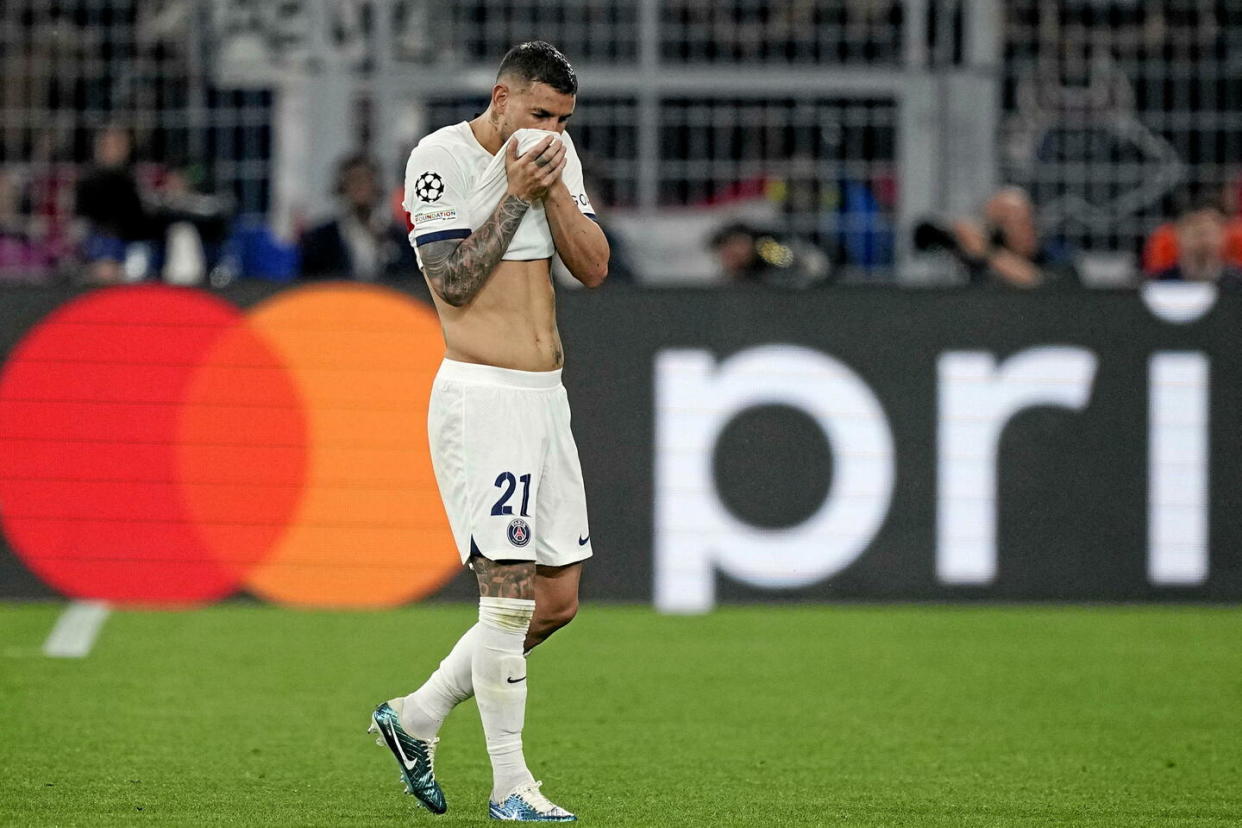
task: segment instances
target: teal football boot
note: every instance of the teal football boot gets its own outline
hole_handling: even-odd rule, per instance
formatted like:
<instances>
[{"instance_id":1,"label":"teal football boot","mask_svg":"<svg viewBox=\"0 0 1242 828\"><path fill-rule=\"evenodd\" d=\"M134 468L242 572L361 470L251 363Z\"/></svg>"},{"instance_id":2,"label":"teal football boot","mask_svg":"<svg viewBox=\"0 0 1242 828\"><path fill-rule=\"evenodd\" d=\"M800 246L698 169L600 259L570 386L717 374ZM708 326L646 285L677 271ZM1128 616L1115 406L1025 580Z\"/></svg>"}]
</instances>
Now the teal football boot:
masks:
<instances>
[{"instance_id":1,"label":"teal football boot","mask_svg":"<svg viewBox=\"0 0 1242 828\"><path fill-rule=\"evenodd\" d=\"M540 791L541 782L533 782L518 787L504 799L503 803L489 802L489 818L506 821L561 822L577 821L577 816L549 801Z\"/></svg>"},{"instance_id":2,"label":"teal football boot","mask_svg":"<svg viewBox=\"0 0 1242 828\"><path fill-rule=\"evenodd\" d=\"M447 807L444 795L434 776L434 753L438 738L427 741L418 739L408 734L401 725L399 712L404 699L394 699L378 706L373 713L368 733L378 733L377 744L387 746L397 760L402 781L406 784L406 792L411 794L428 809L436 814L446 813Z\"/></svg>"}]
</instances>

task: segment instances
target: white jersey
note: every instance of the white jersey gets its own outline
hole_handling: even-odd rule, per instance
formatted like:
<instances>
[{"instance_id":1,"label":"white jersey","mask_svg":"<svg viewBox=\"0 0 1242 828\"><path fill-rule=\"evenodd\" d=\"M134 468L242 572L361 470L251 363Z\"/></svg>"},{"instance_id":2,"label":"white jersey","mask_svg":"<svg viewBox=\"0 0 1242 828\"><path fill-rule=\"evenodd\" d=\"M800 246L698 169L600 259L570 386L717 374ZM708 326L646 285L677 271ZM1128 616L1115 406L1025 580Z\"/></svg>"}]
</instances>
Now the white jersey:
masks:
<instances>
[{"instance_id":1,"label":"white jersey","mask_svg":"<svg viewBox=\"0 0 1242 828\"><path fill-rule=\"evenodd\" d=\"M409 238L417 253L420 246L435 241L466 238L492 214L508 187L504 164L507 144L494 156L479 144L467 122L463 121L440 129L424 137L411 152L406 168L404 206L413 225ZM543 203L537 201L526 213L502 259L507 260L530 260L551 258L555 250ZM595 214L584 189L581 163L568 133L558 134L541 130L525 129L516 131L510 140L517 141L520 155L548 135L556 136L566 145L567 154L562 179L583 214L595 220Z\"/></svg>"}]
</instances>

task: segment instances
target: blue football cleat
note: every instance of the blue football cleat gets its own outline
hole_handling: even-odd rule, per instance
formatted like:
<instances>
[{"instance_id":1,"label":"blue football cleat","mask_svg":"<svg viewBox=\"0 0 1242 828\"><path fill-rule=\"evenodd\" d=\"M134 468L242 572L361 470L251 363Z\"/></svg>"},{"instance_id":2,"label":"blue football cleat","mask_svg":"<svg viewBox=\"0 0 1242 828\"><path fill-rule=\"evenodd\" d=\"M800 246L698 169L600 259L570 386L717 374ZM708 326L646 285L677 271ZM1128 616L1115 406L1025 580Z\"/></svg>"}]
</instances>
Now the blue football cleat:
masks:
<instances>
[{"instance_id":1,"label":"blue football cleat","mask_svg":"<svg viewBox=\"0 0 1242 828\"><path fill-rule=\"evenodd\" d=\"M501 803L489 802L489 818L508 821L563 822L576 821L577 816L550 802L539 790L542 782L533 782L518 787Z\"/></svg>"},{"instance_id":2,"label":"blue football cleat","mask_svg":"<svg viewBox=\"0 0 1242 828\"><path fill-rule=\"evenodd\" d=\"M434 775L434 752L438 739L424 741L409 735L403 728L400 722L399 709L404 700L395 699L378 706L373 713L368 733L378 733L377 744L387 746L397 760L407 793L414 795L423 805L435 814L444 814L447 809L445 797Z\"/></svg>"}]
</instances>

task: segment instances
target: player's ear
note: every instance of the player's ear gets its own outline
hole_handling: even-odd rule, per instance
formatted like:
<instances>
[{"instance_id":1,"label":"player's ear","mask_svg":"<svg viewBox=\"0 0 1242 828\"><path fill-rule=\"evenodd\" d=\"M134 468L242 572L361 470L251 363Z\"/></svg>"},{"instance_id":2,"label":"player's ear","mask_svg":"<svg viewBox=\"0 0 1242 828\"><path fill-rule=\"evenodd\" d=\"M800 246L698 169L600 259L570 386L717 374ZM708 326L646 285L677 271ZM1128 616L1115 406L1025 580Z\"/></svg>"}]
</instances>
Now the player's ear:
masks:
<instances>
[{"instance_id":1,"label":"player's ear","mask_svg":"<svg viewBox=\"0 0 1242 828\"><path fill-rule=\"evenodd\" d=\"M497 82L493 87L491 99L491 105L494 112L499 115L504 115L510 93L509 87L505 83Z\"/></svg>"}]
</instances>

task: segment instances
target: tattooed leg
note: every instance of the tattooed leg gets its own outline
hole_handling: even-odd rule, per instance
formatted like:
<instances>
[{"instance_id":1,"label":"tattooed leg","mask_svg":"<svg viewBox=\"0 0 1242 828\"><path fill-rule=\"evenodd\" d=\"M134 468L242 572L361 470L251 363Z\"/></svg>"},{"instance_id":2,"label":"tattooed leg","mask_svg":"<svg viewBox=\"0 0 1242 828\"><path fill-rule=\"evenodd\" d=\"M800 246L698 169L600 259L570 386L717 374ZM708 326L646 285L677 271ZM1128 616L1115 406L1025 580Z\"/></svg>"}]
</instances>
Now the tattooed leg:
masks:
<instances>
[{"instance_id":1,"label":"tattooed leg","mask_svg":"<svg viewBox=\"0 0 1242 828\"><path fill-rule=\"evenodd\" d=\"M479 636L471 661L473 685L493 769L492 802L503 802L514 788L535 782L525 763L521 741L527 689L524 645L535 608L534 585L536 568L534 562L496 562L477 555L469 559L480 588Z\"/></svg>"},{"instance_id":2,"label":"tattooed leg","mask_svg":"<svg viewBox=\"0 0 1242 828\"><path fill-rule=\"evenodd\" d=\"M480 623L474 626L461 638L432 675L419 689L405 697L401 712L402 724L408 732L424 740L434 739L453 708L475 694L474 666L481 644L501 635L522 635L522 648L528 648L529 615L533 615L534 606L536 565L532 562L497 563L475 554L468 563L478 579L480 594ZM496 620L513 629L502 634L490 628Z\"/></svg>"},{"instance_id":3,"label":"tattooed leg","mask_svg":"<svg viewBox=\"0 0 1242 828\"><path fill-rule=\"evenodd\" d=\"M468 562L478 581L480 597L503 598L534 599L535 595L534 583L536 570L535 562L500 562L492 561L480 555L473 555Z\"/></svg>"}]
</instances>

